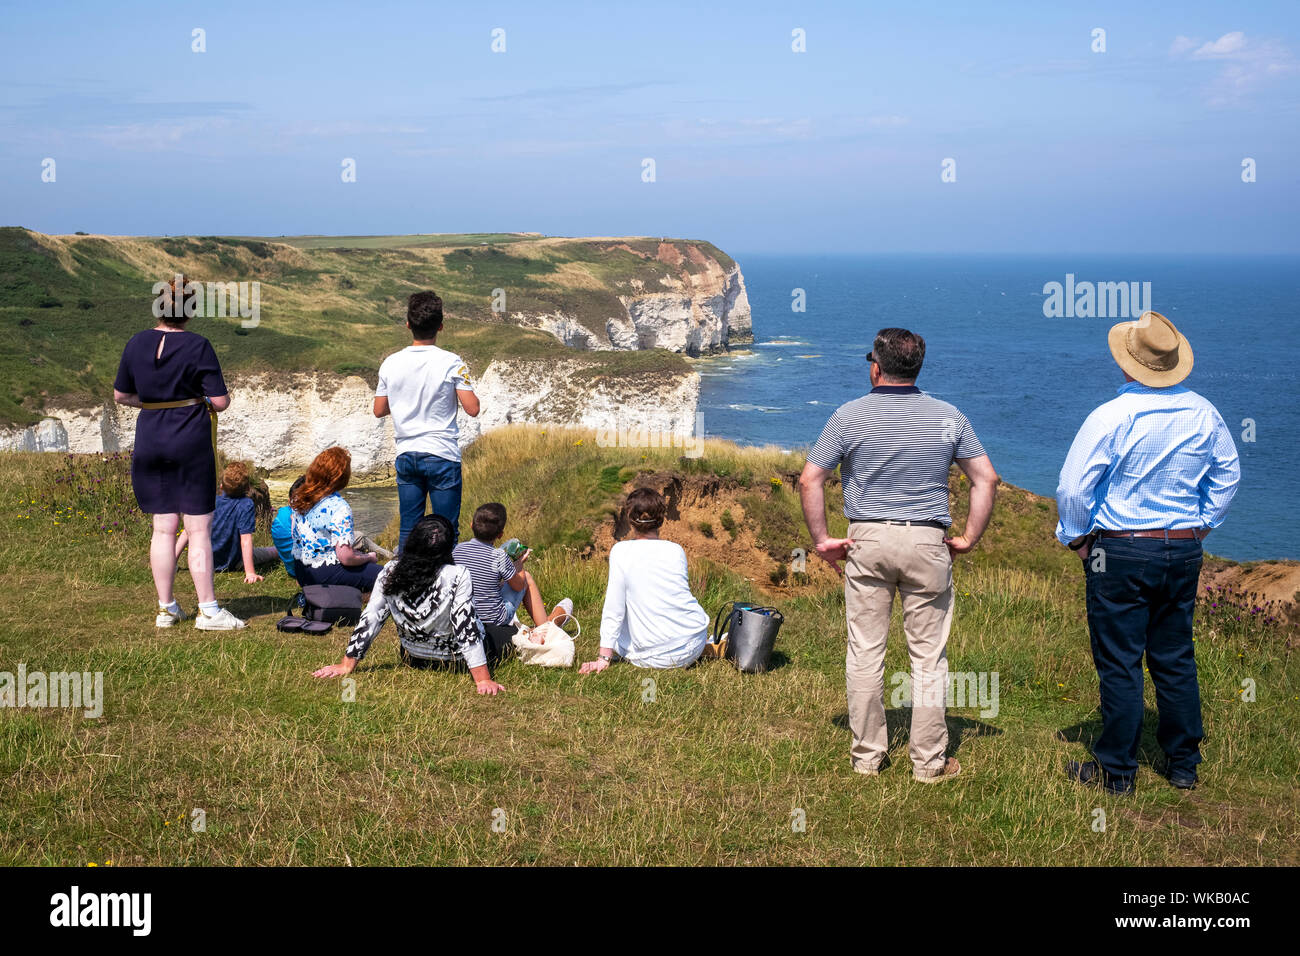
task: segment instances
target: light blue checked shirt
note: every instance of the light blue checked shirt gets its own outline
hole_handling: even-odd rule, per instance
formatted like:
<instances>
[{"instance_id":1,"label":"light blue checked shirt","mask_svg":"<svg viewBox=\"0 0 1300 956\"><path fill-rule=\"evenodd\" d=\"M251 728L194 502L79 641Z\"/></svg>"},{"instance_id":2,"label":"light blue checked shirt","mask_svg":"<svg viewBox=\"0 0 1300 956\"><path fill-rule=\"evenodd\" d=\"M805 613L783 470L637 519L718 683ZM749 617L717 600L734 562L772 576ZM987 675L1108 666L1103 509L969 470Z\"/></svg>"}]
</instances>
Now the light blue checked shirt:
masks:
<instances>
[{"instance_id":1,"label":"light blue checked shirt","mask_svg":"<svg viewBox=\"0 0 1300 956\"><path fill-rule=\"evenodd\" d=\"M1118 396L1094 410L1079 429L1061 471L1056 495L1060 518L1055 535L1064 544L1095 529L1120 530L1214 528L1221 524L1240 481L1239 457L1233 439L1222 417L1210 402L1182 385L1157 388L1130 381L1118 389Z\"/></svg>"}]
</instances>

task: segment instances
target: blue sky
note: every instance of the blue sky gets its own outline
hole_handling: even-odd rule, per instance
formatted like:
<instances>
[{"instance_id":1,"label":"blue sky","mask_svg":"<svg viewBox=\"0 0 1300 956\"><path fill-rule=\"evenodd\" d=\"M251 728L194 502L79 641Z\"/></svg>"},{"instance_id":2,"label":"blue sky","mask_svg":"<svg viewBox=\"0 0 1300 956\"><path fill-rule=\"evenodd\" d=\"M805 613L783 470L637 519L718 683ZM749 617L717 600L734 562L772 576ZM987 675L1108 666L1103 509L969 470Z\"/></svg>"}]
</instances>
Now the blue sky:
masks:
<instances>
[{"instance_id":1,"label":"blue sky","mask_svg":"<svg viewBox=\"0 0 1300 956\"><path fill-rule=\"evenodd\" d=\"M1300 5L1293 3L1000 3L798 3L508 4L384 2L6 3L0 10L0 222L56 233L281 235L535 230L558 235L668 235L708 239L733 252L1300 252ZM941 161L956 159L957 182L940 182ZM344 157L356 159L357 182L339 179ZM1257 162L1257 182L1240 181L1245 156ZM793 29L806 30L807 53L791 52ZM206 31L206 53L191 52L191 30ZM1092 29L1106 30L1106 53L1092 53ZM491 30L505 29L506 52L491 52ZM642 159L655 159L656 182L642 182ZM41 182L41 162L56 161L56 182Z\"/></svg>"}]
</instances>

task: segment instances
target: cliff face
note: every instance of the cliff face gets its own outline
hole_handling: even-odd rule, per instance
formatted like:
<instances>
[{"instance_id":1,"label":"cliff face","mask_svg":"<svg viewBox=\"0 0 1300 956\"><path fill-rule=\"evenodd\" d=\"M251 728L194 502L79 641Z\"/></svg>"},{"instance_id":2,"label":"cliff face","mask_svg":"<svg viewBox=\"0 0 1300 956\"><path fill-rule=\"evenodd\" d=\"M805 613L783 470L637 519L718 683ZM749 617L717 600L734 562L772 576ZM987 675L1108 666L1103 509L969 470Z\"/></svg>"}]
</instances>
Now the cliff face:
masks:
<instances>
[{"instance_id":1,"label":"cliff face","mask_svg":"<svg viewBox=\"0 0 1300 956\"><path fill-rule=\"evenodd\" d=\"M752 342L751 312L743 277L737 264L725 269L713 258L704 258L697 265L703 271L660 278L652 287L636 279L619 284L625 286L617 296L618 312L605 318L603 332L560 310L549 312L517 312L508 317L517 324L546 331L571 348L594 350L631 350L659 348L694 356L725 349L731 346Z\"/></svg>"},{"instance_id":2,"label":"cliff face","mask_svg":"<svg viewBox=\"0 0 1300 956\"><path fill-rule=\"evenodd\" d=\"M0 308L13 354L24 357L0 396L0 449L94 452L129 449L133 441L134 413L107 402L122 343L151 323L146 292L157 278L183 273L206 285L257 284L261 313L251 325L212 302L193 329L213 343L232 391L233 407L221 417L220 443L225 452L273 468L302 466L331 442L351 447L358 472L392 460L391 424L373 419L371 388L381 359L411 341L404 325L409 294L433 288L443 297L448 322L439 343L462 357L474 371L484 413L463 423L464 442L507 423L585 427L600 431L692 436L700 381L685 358L752 341L749 304L740 267L723 250L705 240L640 237L572 238L517 234L366 237L170 237L46 236L16 228L0 228ZM89 322L101 335L79 335Z\"/></svg>"},{"instance_id":3,"label":"cliff face","mask_svg":"<svg viewBox=\"0 0 1300 956\"><path fill-rule=\"evenodd\" d=\"M483 407L478 418L459 415L461 447L501 425L513 423L615 430L638 429L662 435L693 435L700 383L698 374L671 375L655 372L614 377L594 376L578 362L493 361L474 385ZM220 416L218 444L230 458L249 459L268 469L303 467L321 450L336 443L351 451L354 471L361 474L391 465L395 455L391 419L376 419L372 413L373 389L360 377L304 373L292 376L250 375L231 379L232 407ZM48 417L36 425L0 431L0 450L94 453L130 450L133 444L137 411L110 403L90 408L47 407Z\"/></svg>"}]
</instances>

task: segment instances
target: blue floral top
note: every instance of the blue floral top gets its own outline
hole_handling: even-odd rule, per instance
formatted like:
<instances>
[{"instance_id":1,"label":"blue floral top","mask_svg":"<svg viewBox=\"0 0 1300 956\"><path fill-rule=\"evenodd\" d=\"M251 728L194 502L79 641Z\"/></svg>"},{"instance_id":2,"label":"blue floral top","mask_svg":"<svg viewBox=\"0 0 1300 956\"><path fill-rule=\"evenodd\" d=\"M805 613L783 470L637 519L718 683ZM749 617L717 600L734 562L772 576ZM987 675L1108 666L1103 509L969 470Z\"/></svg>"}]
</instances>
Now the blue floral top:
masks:
<instances>
[{"instance_id":1,"label":"blue floral top","mask_svg":"<svg viewBox=\"0 0 1300 956\"><path fill-rule=\"evenodd\" d=\"M335 550L338 545L352 545L354 540L354 528L352 510L344 498L337 493L332 493L319 501L306 515L292 511L292 547L294 560L315 568L340 563Z\"/></svg>"}]
</instances>

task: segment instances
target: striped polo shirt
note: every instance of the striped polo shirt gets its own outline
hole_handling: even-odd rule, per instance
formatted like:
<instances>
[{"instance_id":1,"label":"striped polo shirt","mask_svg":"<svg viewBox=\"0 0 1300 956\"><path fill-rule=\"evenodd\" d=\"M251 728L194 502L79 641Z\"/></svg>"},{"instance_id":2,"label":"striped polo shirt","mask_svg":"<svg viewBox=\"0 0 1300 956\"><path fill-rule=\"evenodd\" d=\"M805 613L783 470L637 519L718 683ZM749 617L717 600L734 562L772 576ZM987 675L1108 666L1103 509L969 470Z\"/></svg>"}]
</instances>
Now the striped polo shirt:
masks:
<instances>
[{"instance_id":1,"label":"striped polo shirt","mask_svg":"<svg viewBox=\"0 0 1300 956\"><path fill-rule=\"evenodd\" d=\"M456 544L453 553L454 563L468 570L472 583L474 608L482 623L496 625L508 623L514 612L507 614L506 607L501 597L502 584L516 575L517 569L504 550L474 538Z\"/></svg>"},{"instance_id":2,"label":"striped polo shirt","mask_svg":"<svg viewBox=\"0 0 1300 956\"><path fill-rule=\"evenodd\" d=\"M950 526L948 476L953 460L978 457L985 453L968 420L955 406L927 394L915 386L883 385L874 387L870 393L840 407L829 420L806 460L830 472L840 466L845 514L849 521L878 520L934 521Z\"/></svg>"}]
</instances>

